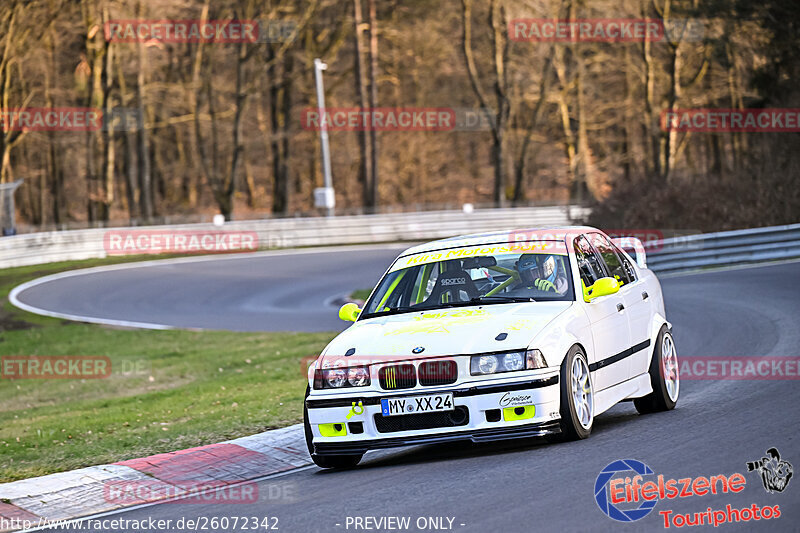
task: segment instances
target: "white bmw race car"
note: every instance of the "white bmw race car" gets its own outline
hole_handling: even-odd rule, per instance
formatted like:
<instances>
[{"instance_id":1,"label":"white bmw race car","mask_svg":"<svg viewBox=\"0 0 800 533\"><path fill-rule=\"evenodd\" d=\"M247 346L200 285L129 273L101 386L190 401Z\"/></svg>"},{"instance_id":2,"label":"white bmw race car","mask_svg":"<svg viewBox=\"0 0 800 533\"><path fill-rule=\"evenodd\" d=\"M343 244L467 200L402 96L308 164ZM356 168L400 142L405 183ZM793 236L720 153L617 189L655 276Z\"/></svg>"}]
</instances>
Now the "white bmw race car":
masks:
<instances>
[{"instance_id":1,"label":"white bmw race car","mask_svg":"<svg viewBox=\"0 0 800 533\"><path fill-rule=\"evenodd\" d=\"M344 468L356 465L367 450L466 439L475 442L548 435L566 439L583 439L590 434L594 418L620 401L632 399L639 413L673 409L679 396L678 362L670 324L666 318L659 280L646 266L643 246L636 238L625 239L635 250L635 261L624 249L630 247L590 226L483 234L440 240L407 249L391 265L361 310L352 302L340 308L340 317L355 323L332 341L310 368L304 418L306 438L314 463L325 468Z\"/></svg>"}]
</instances>

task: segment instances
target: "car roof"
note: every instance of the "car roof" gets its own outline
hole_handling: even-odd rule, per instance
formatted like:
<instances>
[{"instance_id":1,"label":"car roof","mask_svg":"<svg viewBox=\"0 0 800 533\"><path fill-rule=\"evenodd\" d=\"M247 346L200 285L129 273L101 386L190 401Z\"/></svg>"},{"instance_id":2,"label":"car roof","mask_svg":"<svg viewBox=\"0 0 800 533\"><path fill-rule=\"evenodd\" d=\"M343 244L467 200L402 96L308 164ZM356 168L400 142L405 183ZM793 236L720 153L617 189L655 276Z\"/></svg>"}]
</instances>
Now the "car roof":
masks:
<instances>
[{"instance_id":1,"label":"car roof","mask_svg":"<svg viewBox=\"0 0 800 533\"><path fill-rule=\"evenodd\" d=\"M563 241L568 234L576 234L601 230L588 226L542 226L534 227L470 234L441 239L413 246L402 252L400 256L410 255L449 248L466 247L494 243L534 240Z\"/></svg>"}]
</instances>

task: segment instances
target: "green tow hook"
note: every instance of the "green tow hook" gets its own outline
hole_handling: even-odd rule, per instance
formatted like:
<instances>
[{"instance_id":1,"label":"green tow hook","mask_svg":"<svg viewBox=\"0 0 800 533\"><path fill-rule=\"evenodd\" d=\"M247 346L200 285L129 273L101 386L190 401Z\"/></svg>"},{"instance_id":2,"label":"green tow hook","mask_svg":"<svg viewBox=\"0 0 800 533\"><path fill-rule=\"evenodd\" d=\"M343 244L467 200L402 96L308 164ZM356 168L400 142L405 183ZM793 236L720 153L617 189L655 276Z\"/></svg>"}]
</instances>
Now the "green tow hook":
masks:
<instances>
[{"instance_id":1,"label":"green tow hook","mask_svg":"<svg viewBox=\"0 0 800 533\"><path fill-rule=\"evenodd\" d=\"M361 415L364 411L363 402L359 401L357 406L356 402L352 402L351 411L345 416L348 420L355 415Z\"/></svg>"}]
</instances>

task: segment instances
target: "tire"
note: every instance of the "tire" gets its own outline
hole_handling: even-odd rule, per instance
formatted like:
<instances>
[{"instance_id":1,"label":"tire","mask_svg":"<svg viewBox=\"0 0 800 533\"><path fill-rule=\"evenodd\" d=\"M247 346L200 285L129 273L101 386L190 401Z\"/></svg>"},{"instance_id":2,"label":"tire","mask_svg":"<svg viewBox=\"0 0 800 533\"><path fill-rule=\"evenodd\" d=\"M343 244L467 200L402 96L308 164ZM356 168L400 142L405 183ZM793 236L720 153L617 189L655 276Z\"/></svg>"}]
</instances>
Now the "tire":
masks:
<instances>
[{"instance_id":1,"label":"tire","mask_svg":"<svg viewBox=\"0 0 800 533\"><path fill-rule=\"evenodd\" d=\"M353 468L359 463L364 454L354 455L318 455L314 453L313 442L313 433L308 418L308 412L305 404L305 400L309 395L311 388L307 387L304 400L304 428L305 438L309 454L313 462L319 467L329 469L342 469Z\"/></svg>"},{"instance_id":2,"label":"tire","mask_svg":"<svg viewBox=\"0 0 800 533\"><path fill-rule=\"evenodd\" d=\"M552 440L574 440L585 439L590 435L593 424L593 414L594 402L593 387L587 357L578 345L572 347L565 357L561 365L560 394L560 422L561 434Z\"/></svg>"},{"instance_id":3,"label":"tire","mask_svg":"<svg viewBox=\"0 0 800 533\"><path fill-rule=\"evenodd\" d=\"M677 355L673 338L665 324L659 332L648 372L650 376L653 392L641 398L634 398L634 404L639 414L645 414L674 409L678 399L680 382Z\"/></svg>"}]
</instances>

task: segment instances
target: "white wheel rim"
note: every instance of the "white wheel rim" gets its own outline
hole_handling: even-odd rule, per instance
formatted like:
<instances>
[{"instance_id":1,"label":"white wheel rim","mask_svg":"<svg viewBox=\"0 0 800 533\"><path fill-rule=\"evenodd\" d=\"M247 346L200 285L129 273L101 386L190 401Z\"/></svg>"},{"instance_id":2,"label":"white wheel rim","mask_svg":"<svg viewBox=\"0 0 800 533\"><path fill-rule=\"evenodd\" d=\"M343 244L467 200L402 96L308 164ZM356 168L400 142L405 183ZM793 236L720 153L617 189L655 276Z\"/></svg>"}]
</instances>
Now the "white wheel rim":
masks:
<instances>
[{"instance_id":1,"label":"white wheel rim","mask_svg":"<svg viewBox=\"0 0 800 533\"><path fill-rule=\"evenodd\" d=\"M673 403L678 399L680 383L679 380L679 373L677 355L673 339L669 333L665 333L662 340L661 353L663 378L669 398Z\"/></svg>"},{"instance_id":2,"label":"white wheel rim","mask_svg":"<svg viewBox=\"0 0 800 533\"><path fill-rule=\"evenodd\" d=\"M591 427L593 416L593 391L588 366L582 357L576 356L573 361L571 372L571 389L575 411L576 415L581 426L585 429Z\"/></svg>"}]
</instances>

